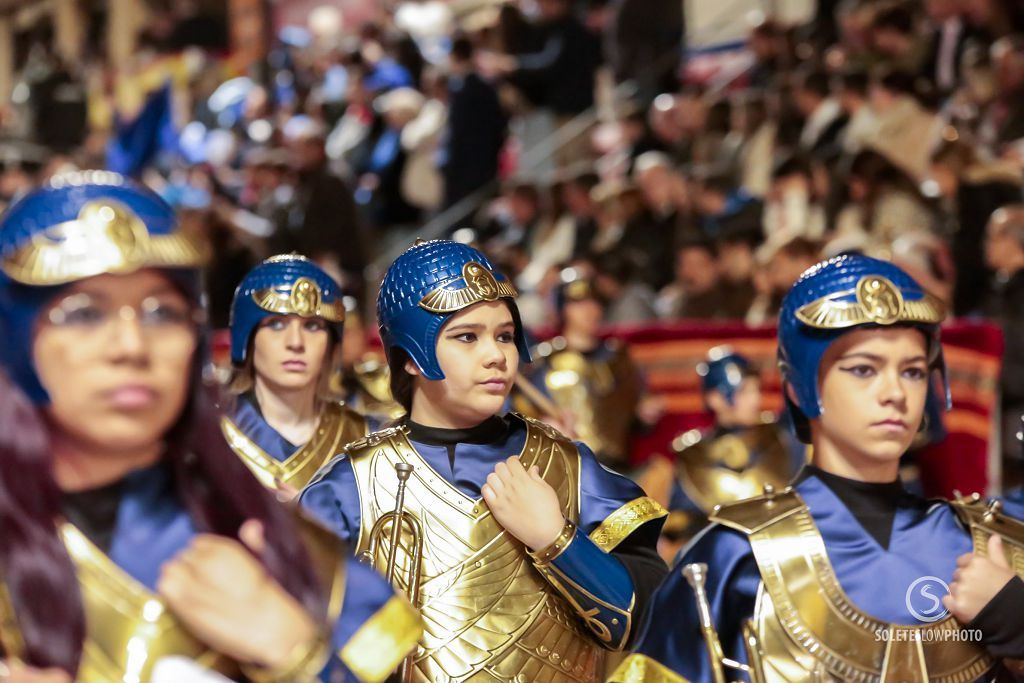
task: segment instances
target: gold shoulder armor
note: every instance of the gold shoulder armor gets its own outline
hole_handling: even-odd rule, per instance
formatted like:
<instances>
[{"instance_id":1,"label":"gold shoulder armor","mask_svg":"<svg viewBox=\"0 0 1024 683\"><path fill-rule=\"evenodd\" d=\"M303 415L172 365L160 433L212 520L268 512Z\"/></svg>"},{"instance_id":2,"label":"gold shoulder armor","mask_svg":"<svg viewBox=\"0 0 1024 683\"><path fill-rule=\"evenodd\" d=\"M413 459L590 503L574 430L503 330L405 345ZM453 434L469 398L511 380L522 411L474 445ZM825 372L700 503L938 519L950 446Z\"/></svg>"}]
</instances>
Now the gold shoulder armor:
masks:
<instances>
[{"instance_id":1,"label":"gold shoulder armor","mask_svg":"<svg viewBox=\"0 0 1024 683\"><path fill-rule=\"evenodd\" d=\"M780 493L770 491L761 496L716 506L709 517L710 521L722 524L747 535L753 534L804 508L804 502L792 488L788 487Z\"/></svg>"},{"instance_id":2,"label":"gold shoulder armor","mask_svg":"<svg viewBox=\"0 0 1024 683\"><path fill-rule=\"evenodd\" d=\"M985 501L978 493L968 497L958 497L950 503L960 520L970 531L975 552L983 555L987 554L989 538L994 534L1001 536L1004 542L1004 548L1011 566L1017 575L1024 577L1024 522L1004 513L1001 502L997 500Z\"/></svg>"},{"instance_id":3,"label":"gold shoulder armor","mask_svg":"<svg viewBox=\"0 0 1024 683\"><path fill-rule=\"evenodd\" d=\"M368 450L405 432L408 429L403 425L393 427L385 428L369 434L348 444L346 450L350 458L356 458L365 454Z\"/></svg>"},{"instance_id":4,"label":"gold shoulder armor","mask_svg":"<svg viewBox=\"0 0 1024 683\"><path fill-rule=\"evenodd\" d=\"M511 414L529 425L534 427L543 433L547 437L564 444L573 444L572 440L550 425L546 423L528 416L513 411Z\"/></svg>"}]
</instances>

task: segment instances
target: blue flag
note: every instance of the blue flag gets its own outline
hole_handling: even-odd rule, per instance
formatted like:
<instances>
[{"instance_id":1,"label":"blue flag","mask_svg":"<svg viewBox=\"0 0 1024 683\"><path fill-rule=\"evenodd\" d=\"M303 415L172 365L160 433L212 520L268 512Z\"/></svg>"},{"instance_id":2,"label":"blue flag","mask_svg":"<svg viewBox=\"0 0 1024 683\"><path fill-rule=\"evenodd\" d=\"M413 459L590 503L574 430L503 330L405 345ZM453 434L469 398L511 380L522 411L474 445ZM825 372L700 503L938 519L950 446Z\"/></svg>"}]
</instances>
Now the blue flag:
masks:
<instances>
[{"instance_id":1,"label":"blue flag","mask_svg":"<svg viewBox=\"0 0 1024 683\"><path fill-rule=\"evenodd\" d=\"M174 151L177 147L178 135L175 129L172 116L171 87L169 82L149 95L145 104L134 120L127 122L116 119L115 124L114 135L108 144L106 154L107 169L128 176L138 176L145 167L162 151Z\"/></svg>"}]
</instances>

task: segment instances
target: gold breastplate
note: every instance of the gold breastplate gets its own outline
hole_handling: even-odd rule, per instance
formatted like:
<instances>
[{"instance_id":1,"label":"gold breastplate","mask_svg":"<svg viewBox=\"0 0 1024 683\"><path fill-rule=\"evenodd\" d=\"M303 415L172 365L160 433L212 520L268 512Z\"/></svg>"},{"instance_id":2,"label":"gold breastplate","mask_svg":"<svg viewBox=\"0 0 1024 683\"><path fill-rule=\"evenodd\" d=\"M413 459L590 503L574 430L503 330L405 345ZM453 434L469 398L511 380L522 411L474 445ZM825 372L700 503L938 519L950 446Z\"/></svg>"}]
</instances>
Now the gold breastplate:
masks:
<instances>
[{"instance_id":1,"label":"gold breastplate","mask_svg":"<svg viewBox=\"0 0 1024 683\"><path fill-rule=\"evenodd\" d=\"M544 378L545 387L556 405L571 412L575 418L574 427L578 439L592 448L595 452L612 459L624 459L628 454L628 439L640 394L640 386L636 370L624 349L619 349L609 358L599 361L592 361L579 352L568 350L555 351L546 358L548 366Z\"/></svg>"},{"instance_id":2,"label":"gold breastplate","mask_svg":"<svg viewBox=\"0 0 1024 683\"><path fill-rule=\"evenodd\" d=\"M797 493L789 490L777 495L764 496L726 506L712 515L712 519L747 535L762 577L755 608L753 627L758 639L766 683L815 683L823 681L855 681L859 683L971 683L992 667L994 662L980 646L965 637L961 627L951 616L934 623L920 626L906 626L879 621L857 608L843 591L828 558L825 544L806 506Z\"/></svg>"},{"instance_id":3,"label":"gold breastplate","mask_svg":"<svg viewBox=\"0 0 1024 683\"><path fill-rule=\"evenodd\" d=\"M280 482L300 491L326 462L343 451L346 444L364 436L367 428L365 418L341 404L329 403L324 406L316 432L309 442L284 461L276 460L245 435L231 419L225 416L221 420L221 429L229 445L255 475L264 486L275 490Z\"/></svg>"},{"instance_id":4,"label":"gold breastplate","mask_svg":"<svg viewBox=\"0 0 1024 683\"><path fill-rule=\"evenodd\" d=\"M69 554L76 568L85 616L87 636L83 648L76 683L110 683L114 681L149 681L155 662L164 656L175 655L187 657L206 667L228 673L236 670L234 664L208 648L191 636L157 596L122 570L71 524L64 523L60 530Z\"/></svg>"},{"instance_id":5,"label":"gold breastplate","mask_svg":"<svg viewBox=\"0 0 1024 683\"><path fill-rule=\"evenodd\" d=\"M759 425L713 438L703 438L698 430L691 430L677 437L671 444L677 455L677 474L681 487L688 497L707 515L716 505L732 502L761 494L766 483L780 489L788 483L794 473L786 447L781 439L775 423Z\"/></svg>"},{"instance_id":6,"label":"gold breastplate","mask_svg":"<svg viewBox=\"0 0 1024 683\"><path fill-rule=\"evenodd\" d=\"M588 682L602 680L604 652L591 640L568 605L535 570L522 545L498 524L483 501L469 498L434 471L409 443L403 428L380 431L348 447L359 490L362 520L357 553L368 549L367 532L381 515L394 510L397 481L394 465L403 461L415 466L406 490L405 509L419 520L424 536L420 608L426 626L415 661L416 680L432 683L466 682L541 683ZM566 518L576 521L579 516L579 456L573 444L543 425L529 420L526 444L520 456L525 467L537 465L546 481L557 491ZM398 567L407 566L408 556L399 551ZM386 557L388 542L380 543L380 555ZM384 566L383 557L376 557L375 566Z\"/></svg>"}]
</instances>

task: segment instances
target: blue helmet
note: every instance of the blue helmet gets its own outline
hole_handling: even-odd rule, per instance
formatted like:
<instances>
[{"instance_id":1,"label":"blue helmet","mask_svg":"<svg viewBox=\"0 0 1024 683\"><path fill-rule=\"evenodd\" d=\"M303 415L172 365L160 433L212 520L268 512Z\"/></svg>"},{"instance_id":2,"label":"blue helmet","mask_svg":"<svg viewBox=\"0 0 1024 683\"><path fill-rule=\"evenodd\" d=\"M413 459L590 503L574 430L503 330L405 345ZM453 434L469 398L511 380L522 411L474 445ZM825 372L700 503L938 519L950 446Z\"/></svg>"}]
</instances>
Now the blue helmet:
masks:
<instances>
[{"instance_id":1,"label":"blue helmet","mask_svg":"<svg viewBox=\"0 0 1024 683\"><path fill-rule=\"evenodd\" d=\"M199 300L199 268L206 258L204 247L179 230L172 208L151 190L117 174L105 171L86 171L57 176L11 205L0 218L0 348L0 363L11 378L37 404L46 404L49 399L37 376L32 361L32 332L36 316L64 284L105 273L122 274L152 267L174 270L172 277L195 301Z\"/></svg>"},{"instance_id":2,"label":"blue helmet","mask_svg":"<svg viewBox=\"0 0 1024 683\"><path fill-rule=\"evenodd\" d=\"M939 337L939 325L945 316L945 307L941 301L926 291L903 270L891 263L861 255L843 255L820 263L807 270L786 294L779 317L778 342L778 359L784 382L795 394L795 406L787 393L786 401L801 440L809 441L809 419L819 417L822 411L818 387L819 366L826 349L842 335L858 327L900 325L920 328L929 340L929 358L932 369L940 374L945 405L949 407L949 392ZM937 398L930 392L930 400Z\"/></svg>"},{"instance_id":3,"label":"blue helmet","mask_svg":"<svg viewBox=\"0 0 1024 683\"><path fill-rule=\"evenodd\" d=\"M518 293L508 279L495 269L487 257L472 247L448 240L434 240L417 243L397 258L386 273L377 300L377 309L380 334L387 352L396 347L403 349L417 365L425 378L440 381L445 378L436 357L436 343L441 328L455 312L479 302L503 299L508 301L516 326L516 344L522 360L529 363L530 355L525 334L514 299Z\"/></svg>"},{"instance_id":4,"label":"blue helmet","mask_svg":"<svg viewBox=\"0 0 1024 683\"><path fill-rule=\"evenodd\" d=\"M263 319L276 315L297 315L303 317L319 317L327 321L338 343L342 338L345 310L341 288L334 279L310 260L297 254L271 256L251 270L235 290L230 313L231 360L238 367L245 362L252 333Z\"/></svg>"},{"instance_id":5,"label":"blue helmet","mask_svg":"<svg viewBox=\"0 0 1024 683\"><path fill-rule=\"evenodd\" d=\"M732 406L736 392L740 387L744 379L748 377L756 377L758 373L748 359L737 353L727 346L719 346L711 349L708 354L707 359L698 365L697 372L701 379L701 388L703 393L714 391L721 393L728 403Z\"/></svg>"}]
</instances>

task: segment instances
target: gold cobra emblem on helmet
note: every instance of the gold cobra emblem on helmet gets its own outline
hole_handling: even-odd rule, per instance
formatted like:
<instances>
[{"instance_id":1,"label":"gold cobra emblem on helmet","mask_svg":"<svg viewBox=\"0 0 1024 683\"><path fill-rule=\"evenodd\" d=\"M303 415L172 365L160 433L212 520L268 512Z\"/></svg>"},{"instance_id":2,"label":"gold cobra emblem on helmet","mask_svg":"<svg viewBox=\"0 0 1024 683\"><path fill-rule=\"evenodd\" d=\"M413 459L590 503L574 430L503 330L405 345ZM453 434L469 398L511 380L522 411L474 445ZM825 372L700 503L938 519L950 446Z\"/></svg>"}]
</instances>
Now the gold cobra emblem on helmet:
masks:
<instances>
[{"instance_id":1,"label":"gold cobra emblem on helmet","mask_svg":"<svg viewBox=\"0 0 1024 683\"><path fill-rule=\"evenodd\" d=\"M320 306L321 294L319 286L312 280L301 276L292 286L290 297L290 305L292 310L297 314L301 316L311 316L317 313Z\"/></svg>"},{"instance_id":2,"label":"gold cobra emblem on helmet","mask_svg":"<svg viewBox=\"0 0 1024 683\"><path fill-rule=\"evenodd\" d=\"M856 288L857 301L862 307L869 320L876 323L884 325L892 324L900 318L904 305L902 294L890 280L879 275L860 278Z\"/></svg>"},{"instance_id":3,"label":"gold cobra emblem on helmet","mask_svg":"<svg viewBox=\"0 0 1024 683\"><path fill-rule=\"evenodd\" d=\"M463 277L469 289L484 300L491 300L497 297L498 293L498 286L495 278L491 272L478 262L471 261L465 264L463 268Z\"/></svg>"}]
</instances>

